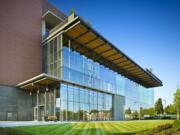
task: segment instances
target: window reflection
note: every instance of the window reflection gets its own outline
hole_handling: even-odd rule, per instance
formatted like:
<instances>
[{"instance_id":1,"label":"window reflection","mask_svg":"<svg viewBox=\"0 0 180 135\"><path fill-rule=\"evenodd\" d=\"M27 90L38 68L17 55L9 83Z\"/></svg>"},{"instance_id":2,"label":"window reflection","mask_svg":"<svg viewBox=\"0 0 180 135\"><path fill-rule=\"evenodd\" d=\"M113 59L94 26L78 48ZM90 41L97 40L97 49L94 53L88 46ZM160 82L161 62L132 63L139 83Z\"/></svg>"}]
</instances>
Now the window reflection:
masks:
<instances>
[{"instance_id":1,"label":"window reflection","mask_svg":"<svg viewBox=\"0 0 180 135\"><path fill-rule=\"evenodd\" d=\"M107 91L118 94L124 95L124 83L122 83L124 80L124 78L120 75L107 68L106 68L98 63L91 60L82 55L81 55L75 51L73 51L64 46L62 52L63 63L62 67L63 73L63 77L61 77L65 80L72 81L78 83L82 85L91 86L89 87L97 88L102 90Z\"/></svg>"},{"instance_id":2,"label":"window reflection","mask_svg":"<svg viewBox=\"0 0 180 135\"><path fill-rule=\"evenodd\" d=\"M112 116L111 114L112 106L112 95L98 92L93 91L88 89L80 88L76 86L61 84L60 93L61 93L60 97L61 101L60 100L61 106L61 110L60 114L61 120L66 120L73 121L73 120L77 121L98 120L111 120Z\"/></svg>"}]
</instances>

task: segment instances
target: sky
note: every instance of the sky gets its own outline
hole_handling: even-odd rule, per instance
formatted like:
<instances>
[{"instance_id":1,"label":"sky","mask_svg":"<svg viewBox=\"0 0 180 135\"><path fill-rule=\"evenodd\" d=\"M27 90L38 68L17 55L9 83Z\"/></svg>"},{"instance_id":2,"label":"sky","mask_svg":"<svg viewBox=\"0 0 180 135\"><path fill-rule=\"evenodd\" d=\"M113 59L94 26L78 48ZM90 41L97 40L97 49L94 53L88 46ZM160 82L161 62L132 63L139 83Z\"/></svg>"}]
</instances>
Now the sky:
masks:
<instances>
[{"instance_id":1,"label":"sky","mask_svg":"<svg viewBox=\"0 0 180 135\"><path fill-rule=\"evenodd\" d=\"M163 87L155 88L155 101L159 97L166 100L167 104L173 103L173 94L177 88L178 82L180 84L180 0L49 0L51 4L55 6L67 15L69 15L71 9L74 9L77 15L81 16L83 19L89 22L93 28L119 48L122 51L144 68L152 68L155 75L163 81Z\"/></svg>"}]
</instances>

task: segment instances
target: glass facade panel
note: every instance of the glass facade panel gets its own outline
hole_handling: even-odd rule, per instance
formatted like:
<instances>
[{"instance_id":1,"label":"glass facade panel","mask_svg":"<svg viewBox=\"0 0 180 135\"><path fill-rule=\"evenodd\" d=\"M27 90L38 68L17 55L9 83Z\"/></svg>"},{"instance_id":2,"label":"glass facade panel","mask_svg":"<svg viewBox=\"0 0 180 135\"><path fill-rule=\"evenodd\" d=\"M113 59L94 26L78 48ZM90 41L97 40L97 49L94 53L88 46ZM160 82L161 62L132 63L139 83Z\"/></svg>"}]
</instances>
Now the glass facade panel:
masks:
<instances>
[{"instance_id":1,"label":"glass facade panel","mask_svg":"<svg viewBox=\"0 0 180 135\"><path fill-rule=\"evenodd\" d=\"M49 41L45 44L44 44L42 48L43 48L43 72L59 77L60 77L61 72L60 67L61 69L61 51L62 53L61 48L61 36L59 36L55 38L50 41Z\"/></svg>"},{"instance_id":2,"label":"glass facade panel","mask_svg":"<svg viewBox=\"0 0 180 135\"><path fill-rule=\"evenodd\" d=\"M67 98L65 101L64 98L60 98L61 108L61 113L60 111L61 120L71 120L69 121L76 120L108 120L112 119L112 111L111 113L112 107L112 95L93 91L88 89L83 89L76 86L73 86L65 84L61 84L60 93L61 93L61 97L66 97L66 92L64 92L66 87L68 97L74 97L72 101L72 98ZM106 101L104 97L108 97L106 99ZM106 104L106 106L103 105ZM92 102L91 100L92 98Z\"/></svg>"},{"instance_id":3,"label":"glass facade panel","mask_svg":"<svg viewBox=\"0 0 180 135\"><path fill-rule=\"evenodd\" d=\"M127 79L126 80L125 92L126 104L126 108L131 108L131 110L139 110L140 107L147 108L152 107L154 104L154 90L153 88L149 88L149 89L143 87Z\"/></svg>"},{"instance_id":4,"label":"glass facade panel","mask_svg":"<svg viewBox=\"0 0 180 135\"><path fill-rule=\"evenodd\" d=\"M93 62L93 61L78 53L64 46L62 52L62 69L63 73L62 78L64 80L70 81L81 84L82 85L88 86L99 89L117 94L125 95L124 88L124 78L111 70L101 65L96 62ZM123 83L122 85L120 84Z\"/></svg>"}]
</instances>

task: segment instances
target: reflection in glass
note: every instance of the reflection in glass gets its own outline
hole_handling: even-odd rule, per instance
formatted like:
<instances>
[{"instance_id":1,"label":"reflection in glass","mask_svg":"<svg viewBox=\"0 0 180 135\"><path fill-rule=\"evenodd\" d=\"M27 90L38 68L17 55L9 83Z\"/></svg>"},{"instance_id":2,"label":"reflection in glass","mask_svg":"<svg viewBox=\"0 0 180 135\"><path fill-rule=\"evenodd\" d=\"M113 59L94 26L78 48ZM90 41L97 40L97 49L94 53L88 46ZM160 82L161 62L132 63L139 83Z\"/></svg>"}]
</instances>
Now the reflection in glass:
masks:
<instances>
[{"instance_id":1,"label":"reflection in glass","mask_svg":"<svg viewBox=\"0 0 180 135\"><path fill-rule=\"evenodd\" d=\"M88 89L80 88L76 86L67 85L65 84L61 84L60 92L62 97L60 97L61 101L60 100L61 105L60 119L63 120L76 121L99 120L111 120L112 116L112 95L98 92L93 91Z\"/></svg>"}]
</instances>

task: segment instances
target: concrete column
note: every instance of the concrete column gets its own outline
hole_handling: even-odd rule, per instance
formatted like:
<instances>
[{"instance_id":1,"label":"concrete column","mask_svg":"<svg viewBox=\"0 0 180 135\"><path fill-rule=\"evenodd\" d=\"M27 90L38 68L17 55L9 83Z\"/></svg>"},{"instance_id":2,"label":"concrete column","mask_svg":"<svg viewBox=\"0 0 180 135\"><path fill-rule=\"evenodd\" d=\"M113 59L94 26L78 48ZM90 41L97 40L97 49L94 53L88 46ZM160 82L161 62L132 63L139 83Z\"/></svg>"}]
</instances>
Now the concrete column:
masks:
<instances>
[{"instance_id":1,"label":"concrete column","mask_svg":"<svg viewBox=\"0 0 180 135\"><path fill-rule=\"evenodd\" d=\"M113 116L113 120L123 120L124 118L124 112L125 98L124 96L117 95L113 95L112 104L113 107L112 112Z\"/></svg>"}]
</instances>

